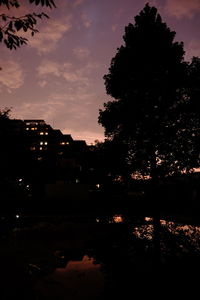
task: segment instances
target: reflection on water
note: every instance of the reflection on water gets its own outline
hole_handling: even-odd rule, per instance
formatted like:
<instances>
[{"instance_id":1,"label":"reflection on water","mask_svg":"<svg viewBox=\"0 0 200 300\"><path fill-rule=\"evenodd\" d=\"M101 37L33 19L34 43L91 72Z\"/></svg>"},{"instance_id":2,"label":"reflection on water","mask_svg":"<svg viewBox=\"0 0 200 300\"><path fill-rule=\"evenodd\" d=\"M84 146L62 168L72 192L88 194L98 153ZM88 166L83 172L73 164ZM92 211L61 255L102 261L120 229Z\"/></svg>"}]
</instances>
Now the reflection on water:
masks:
<instances>
[{"instance_id":1,"label":"reflection on water","mask_svg":"<svg viewBox=\"0 0 200 300\"><path fill-rule=\"evenodd\" d=\"M137 217L120 214L113 215L95 216L88 221L86 216L83 222L83 216L77 221L74 216L66 221L53 219L54 222L33 223L30 227L23 228L23 224L28 221L23 221L21 216L17 219L18 229L13 231L14 237L6 246L7 241L5 238L1 250L1 265L0 274L3 279L2 286L14 286L13 291L9 290L10 293L16 294L16 290L23 290L25 285L30 295L20 299L32 299L36 300L51 299L67 299L71 300L86 299L104 299L109 295L112 300L120 295L119 299L127 299L122 293L138 289L143 290L143 286L150 285L153 271L152 254L153 244L152 240L153 232L153 220L149 217ZM193 273L194 265L198 270L200 266L200 227L182 224L161 219L161 244L163 271L166 275L166 281L174 274L179 276ZM174 272L175 263L177 256L180 262ZM185 261L185 255L189 254L192 259ZM32 296L32 290L36 291L36 297ZM12 299L0 297L0 299ZM181 270L180 265L184 265ZM14 225L16 226L16 217Z\"/></svg>"},{"instance_id":2,"label":"reflection on water","mask_svg":"<svg viewBox=\"0 0 200 300\"><path fill-rule=\"evenodd\" d=\"M161 245L164 256L167 247L172 246L172 240L174 245L176 244L176 251L178 247L178 252L182 251L183 252L191 252L195 253L199 252L200 248L200 227L192 225L187 225L160 219L161 229ZM153 239L153 233L154 229L153 222L153 218L149 217L144 217L145 224L138 226L134 227L133 233L137 238L151 240ZM172 251L175 249L173 247Z\"/></svg>"},{"instance_id":3,"label":"reflection on water","mask_svg":"<svg viewBox=\"0 0 200 300\"><path fill-rule=\"evenodd\" d=\"M74 299L72 300L81 299L97 299L102 296L104 285L104 277L101 271L101 265L96 263L95 262L94 258L84 255L82 260L70 260L64 268L56 268L54 272L46 277L44 280L37 285L37 290L42 297L49 299Z\"/></svg>"},{"instance_id":4,"label":"reflection on water","mask_svg":"<svg viewBox=\"0 0 200 300\"><path fill-rule=\"evenodd\" d=\"M122 214L115 214L111 216L103 216L96 218L96 222L99 223L103 222L108 223L122 223L124 222L124 218Z\"/></svg>"}]
</instances>

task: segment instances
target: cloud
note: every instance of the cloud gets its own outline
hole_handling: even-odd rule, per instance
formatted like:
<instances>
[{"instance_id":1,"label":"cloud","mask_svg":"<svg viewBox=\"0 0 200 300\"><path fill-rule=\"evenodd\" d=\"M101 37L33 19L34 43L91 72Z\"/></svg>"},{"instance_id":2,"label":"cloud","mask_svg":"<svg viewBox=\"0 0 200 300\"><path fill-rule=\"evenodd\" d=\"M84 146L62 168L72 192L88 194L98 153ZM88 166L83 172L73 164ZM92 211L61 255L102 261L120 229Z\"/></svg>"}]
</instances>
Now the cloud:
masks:
<instances>
[{"instance_id":1,"label":"cloud","mask_svg":"<svg viewBox=\"0 0 200 300\"><path fill-rule=\"evenodd\" d=\"M85 0L75 0L73 4L74 7L80 6L84 1Z\"/></svg>"},{"instance_id":2,"label":"cloud","mask_svg":"<svg viewBox=\"0 0 200 300\"><path fill-rule=\"evenodd\" d=\"M36 48L39 53L42 54L48 53L56 49L58 43L66 32L70 30L71 26L70 17L68 17L61 21L49 19L41 28L40 26L39 32L33 37L29 39L29 46L33 48Z\"/></svg>"},{"instance_id":3,"label":"cloud","mask_svg":"<svg viewBox=\"0 0 200 300\"><path fill-rule=\"evenodd\" d=\"M38 73L40 77L44 77L49 74L53 74L53 75L58 77L61 76L61 66L57 63L53 61L46 60L42 62L37 69Z\"/></svg>"},{"instance_id":4,"label":"cloud","mask_svg":"<svg viewBox=\"0 0 200 300\"><path fill-rule=\"evenodd\" d=\"M117 29L117 24L113 24L111 27L111 29L114 33Z\"/></svg>"},{"instance_id":5,"label":"cloud","mask_svg":"<svg viewBox=\"0 0 200 300\"><path fill-rule=\"evenodd\" d=\"M74 48L73 50L73 54L79 59L84 59L88 57L89 57L90 53L90 52L87 48L81 47L77 47L79 48Z\"/></svg>"},{"instance_id":6,"label":"cloud","mask_svg":"<svg viewBox=\"0 0 200 300\"><path fill-rule=\"evenodd\" d=\"M28 101L21 104L15 106L12 111L13 111L13 115L18 118L23 119L43 119L48 122L54 120L55 111L60 109L61 110L63 109L64 103L58 101L54 101L50 100L49 101L41 103L37 103L29 102Z\"/></svg>"},{"instance_id":7,"label":"cloud","mask_svg":"<svg viewBox=\"0 0 200 300\"><path fill-rule=\"evenodd\" d=\"M12 92L13 89L17 89L19 88L23 85L24 81L24 73L20 64L12 60L6 60L8 61L2 60L0 61L0 65L2 69L0 72L0 86L5 87L7 88L8 92Z\"/></svg>"},{"instance_id":8,"label":"cloud","mask_svg":"<svg viewBox=\"0 0 200 300\"><path fill-rule=\"evenodd\" d=\"M166 2L165 9L166 13L177 18L182 18L186 17L187 18L191 18L197 13L200 11L200 0L167 0Z\"/></svg>"},{"instance_id":9,"label":"cloud","mask_svg":"<svg viewBox=\"0 0 200 300\"><path fill-rule=\"evenodd\" d=\"M92 21L86 13L82 13L81 15L81 19L84 27L88 29L89 28L91 27L92 23Z\"/></svg>"},{"instance_id":10,"label":"cloud","mask_svg":"<svg viewBox=\"0 0 200 300\"><path fill-rule=\"evenodd\" d=\"M44 60L37 69L39 79L45 80L45 82L49 75L50 76L54 76L59 77L63 79L68 83L73 84L77 87L85 86L89 86L90 82L92 82L92 77L90 76L92 72L93 71L99 67L99 65L94 63L88 63L82 67L80 68L75 68L73 64L68 62L64 63L65 64L60 64L54 61L46 60Z\"/></svg>"},{"instance_id":11,"label":"cloud","mask_svg":"<svg viewBox=\"0 0 200 300\"><path fill-rule=\"evenodd\" d=\"M193 56L198 56L199 58L200 54L200 41L198 40L192 39L185 48L186 48L186 60L190 60Z\"/></svg>"}]
</instances>

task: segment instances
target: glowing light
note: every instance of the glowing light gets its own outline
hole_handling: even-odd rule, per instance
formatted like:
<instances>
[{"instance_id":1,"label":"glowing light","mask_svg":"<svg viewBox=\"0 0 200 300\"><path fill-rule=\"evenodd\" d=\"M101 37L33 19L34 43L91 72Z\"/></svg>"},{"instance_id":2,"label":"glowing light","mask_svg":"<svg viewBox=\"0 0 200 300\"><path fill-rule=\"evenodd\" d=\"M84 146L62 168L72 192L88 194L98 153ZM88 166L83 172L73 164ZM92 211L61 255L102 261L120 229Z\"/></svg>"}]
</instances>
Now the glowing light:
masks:
<instances>
[{"instance_id":1,"label":"glowing light","mask_svg":"<svg viewBox=\"0 0 200 300\"><path fill-rule=\"evenodd\" d=\"M20 217L17 213L16 218L18 219Z\"/></svg>"},{"instance_id":2,"label":"glowing light","mask_svg":"<svg viewBox=\"0 0 200 300\"><path fill-rule=\"evenodd\" d=\"M122 223L123 221L123 217L120 215L114 215L113 218L114 223Z\"/></svg>"}]
</instances>

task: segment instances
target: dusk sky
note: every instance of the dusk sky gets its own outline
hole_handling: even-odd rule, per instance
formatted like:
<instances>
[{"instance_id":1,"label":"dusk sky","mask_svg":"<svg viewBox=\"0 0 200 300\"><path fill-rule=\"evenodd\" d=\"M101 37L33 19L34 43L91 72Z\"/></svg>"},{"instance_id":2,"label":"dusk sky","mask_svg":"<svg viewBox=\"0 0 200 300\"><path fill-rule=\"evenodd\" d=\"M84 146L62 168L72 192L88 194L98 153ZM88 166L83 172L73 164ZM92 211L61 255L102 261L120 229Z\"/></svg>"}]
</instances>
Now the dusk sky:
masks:
<instances>
[{"instance_id":1,"label":"dusk sky","mask_svg":"<svg viewBox=\"0 0 200 300\"><path fill-rule=\"evenodd\" d=\"M143 8L147 1L139 0L54 0L58 8L51 10L41 10L49 13L50 19L41 21L38 27L40 32L30 39L28 45L22 47L16 51L11 51L0 43L0 65L2 69L0 73L0 109L7 107L12 107L11 117L18 119L43 119L55 129L59 129L64 133L72 135L73 139L84 139L89 144L93 143L95 139L104 140L104 130L98 123L98 117L99 109L103 107L103 103L110 99L105 90L103 76L108 73L111 59L115 56L117 47L123 45L124 26L134 22L134 18ZM176 41L184 41L184 48L186 52L185 59L189 61L192 56L200 56L200 0L153 0L148 3L157 7L162 19L172 30L176 31ZM35 10L35 6L22 7L22 14Z\"/></svg>"}]
</instances>

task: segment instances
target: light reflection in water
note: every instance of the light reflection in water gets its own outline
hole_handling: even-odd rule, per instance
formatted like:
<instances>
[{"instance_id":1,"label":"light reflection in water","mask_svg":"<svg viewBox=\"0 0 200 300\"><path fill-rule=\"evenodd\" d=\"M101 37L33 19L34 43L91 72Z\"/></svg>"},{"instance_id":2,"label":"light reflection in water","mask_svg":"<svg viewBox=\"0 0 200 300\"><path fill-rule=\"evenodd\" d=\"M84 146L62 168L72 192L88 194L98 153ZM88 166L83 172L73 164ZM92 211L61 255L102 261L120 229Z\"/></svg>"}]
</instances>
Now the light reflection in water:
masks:
<instances>
[{"instance_id":1,"label":"light reflection in water","mask_svg":"<svg viewBox=\"0 0 200 300\"><path fill-rule=\"evenodd\" d=\"M104 278L103 274L101 270L101 265L96 263L94 259L89 257L86 255L79 261L69 261L64 268L58 268L51 274L46 277L45 281L38 285L37 289L45 298L49 299L66 299L70 300L97 299L103 293L104 287Z\"/></svg>"},{"instance_id":2,"label":"light reflection in water","mask_svg":"<svg viewBox=\"0 0 200 300\"><path fill-rule=\"evenodd\" d=\"M115 214L115 215L104 218L96 218L96 222L99 223L103 222L110 223L110 224L113 223L123 223L124 221L123 215L121 214Z\"/></svg>"},{"instance_id":3,"label":"light reflection in water","mask_svg":"<svg viewBox=\"0 0 200 300\"><path fill-rule=\"evenodd\" d=\"M123 221L123 216L121 215L114 215L113 218L113 222L116 223L122 223Z\"/></svg>"},{"instance_id":4,"label":"light reflection in water","mask_svg":"<svg viewBox=\"0 0 200 300\"><path fill-rule=\"evenodd\" d=\"M161 227L161 239L165 240L164 239L163 236L167 231L171 234L171 238L173 236L177 238L179 243L179 247L187 251L186 247L192 247L196 251L200 251L200 227L198 226L190 225L186 225L174 222L161 219L160 221ZM145 224L135 227L133 231L133 234L139 238L142 239L152 240L153 239L153 235L154 227L152 223L153 222L153 218L149 217L145 217Z\"/></svg>"}]
</instances>

